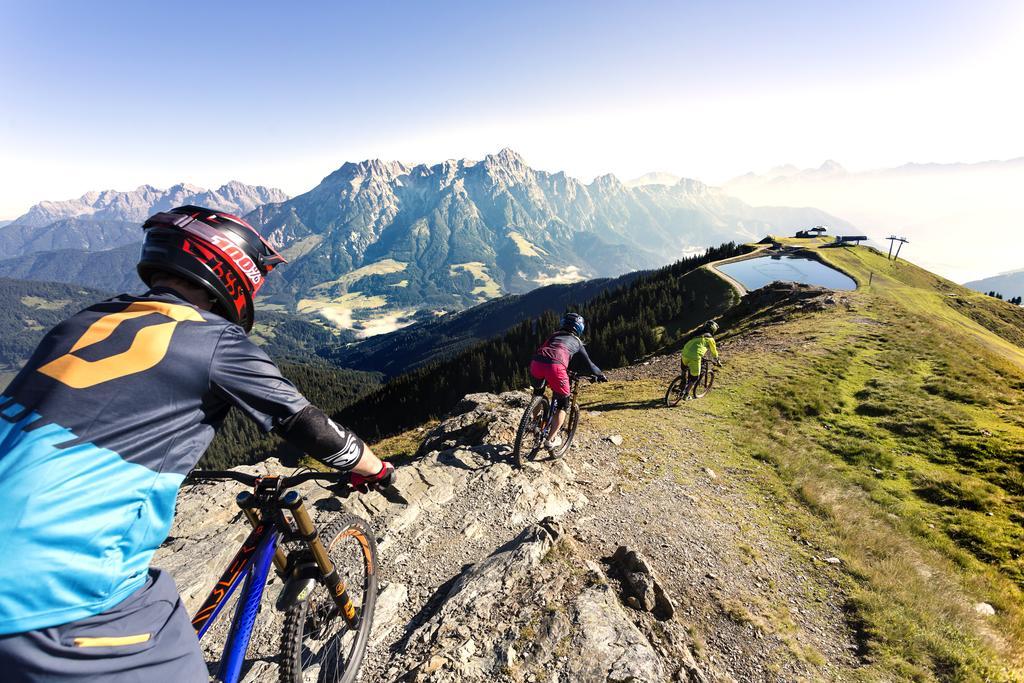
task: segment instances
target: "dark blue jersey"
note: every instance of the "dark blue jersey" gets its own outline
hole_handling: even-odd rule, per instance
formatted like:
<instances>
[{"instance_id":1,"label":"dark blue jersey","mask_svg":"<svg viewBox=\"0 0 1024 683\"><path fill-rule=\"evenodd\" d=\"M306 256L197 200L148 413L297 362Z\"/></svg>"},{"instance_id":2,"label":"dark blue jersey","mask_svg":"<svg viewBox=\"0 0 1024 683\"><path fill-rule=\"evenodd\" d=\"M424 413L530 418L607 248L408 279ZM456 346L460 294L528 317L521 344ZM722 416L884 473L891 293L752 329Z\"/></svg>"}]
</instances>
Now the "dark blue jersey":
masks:
<instances>
[{"instance_id":1,"label":"dark blue jersey","mask_svg":"<svg viewBox=\"0 0 1024 683\"><path fill-rule=\"evenodd\" d=\"M237 406L267 431L310 405L264 353L250 341L240 327L194 307L169 290L159 288L140 297L123 295L91 306L55 327L45 336L26 365L0 397L0 619L0 635L61 624L108 610L145 583L150 557L170 531L178 487L206 449L231 405Z\"/></svg>"}]
</instances>

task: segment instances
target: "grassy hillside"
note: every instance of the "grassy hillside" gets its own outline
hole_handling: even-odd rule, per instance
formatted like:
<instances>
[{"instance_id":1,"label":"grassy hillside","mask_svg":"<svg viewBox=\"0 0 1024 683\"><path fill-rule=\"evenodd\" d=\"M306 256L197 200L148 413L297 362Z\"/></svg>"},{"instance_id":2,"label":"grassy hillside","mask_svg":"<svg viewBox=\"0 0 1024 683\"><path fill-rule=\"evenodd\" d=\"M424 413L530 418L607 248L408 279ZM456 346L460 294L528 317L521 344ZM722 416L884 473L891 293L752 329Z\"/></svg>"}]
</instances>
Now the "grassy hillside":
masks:
<instances>
[{"instance_id":1,"label":"grassy hillside","mask_svg":"<svg viewBox=\"0 0 1024 683\"><path fill-rule=\"evenodd\" d=\"M751 315L730 315L720 340L727 363L719 388L705 400L657 410L666 380L650 379L590 387L585 398L592 426L650 442L659 456L638 462L626 449L621 457L624 476L642 493L646 479L667 471L680 478L693 475L676 467L675 459L695 442L715 445L700 452L707 464L758 503L759 516L736 521L741 527L758 526L780 547L793 547L814 575L838 570L849 626L856 636L858 664L842 680L1024 681L1024 316L1020 309L960 287L903 261L892 263L873 249L820 249L820 256L854 276L862 287L823 306L778 305ZM793 638L792 623L770 597L730 607L736 620L759 630ZM821 658L793 640L793 652L811 663ZM978 602L993 606L994 617L976 611ZM822 562L833 555L839 564Z\"/></svg>"}]
</instances>

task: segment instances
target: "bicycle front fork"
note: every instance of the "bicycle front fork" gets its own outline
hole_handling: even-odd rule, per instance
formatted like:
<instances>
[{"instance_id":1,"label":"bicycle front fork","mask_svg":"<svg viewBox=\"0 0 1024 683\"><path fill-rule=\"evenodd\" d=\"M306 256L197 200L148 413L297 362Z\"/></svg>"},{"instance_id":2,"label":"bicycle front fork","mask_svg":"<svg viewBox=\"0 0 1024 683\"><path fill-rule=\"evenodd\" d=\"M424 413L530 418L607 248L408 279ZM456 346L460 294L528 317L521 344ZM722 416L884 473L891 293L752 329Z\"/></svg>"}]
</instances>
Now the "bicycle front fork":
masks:
<instances>
[{"instance_id":1,"label":"bicycle front fork","mask_svg":"<svg viewBox=\"0 0 1024 683\"><path fill-rule=\"evenodd\" d=\"M340 612L350 627L354 629L358 627L358 614L345 585L329 555L305 507L303 497L296 491L289 491L281 500L282 505L291 512L296 524L300 539L306 543L321 573L323 580Z\"/></svg>"},{"instance_id":2,"label":"bicycle front fork","mask_svg":"<svg viewBox=\"0 0 1024 683\"><path fill-rule=\"evenodd\" d=\"M289 510L295 522L297 533L297 538L305 543L311 554L338 610L352 629L358 628L358 614L345 585L321 540L304 504L304 498L296 491L289 491L278 500L282 508ZM287 576L287 559L282 549L278 546L273 558L274 565L282 576ZM245 515L255 529L262 523L256 508L239 501Z\"/></svg>"}]
</instances>

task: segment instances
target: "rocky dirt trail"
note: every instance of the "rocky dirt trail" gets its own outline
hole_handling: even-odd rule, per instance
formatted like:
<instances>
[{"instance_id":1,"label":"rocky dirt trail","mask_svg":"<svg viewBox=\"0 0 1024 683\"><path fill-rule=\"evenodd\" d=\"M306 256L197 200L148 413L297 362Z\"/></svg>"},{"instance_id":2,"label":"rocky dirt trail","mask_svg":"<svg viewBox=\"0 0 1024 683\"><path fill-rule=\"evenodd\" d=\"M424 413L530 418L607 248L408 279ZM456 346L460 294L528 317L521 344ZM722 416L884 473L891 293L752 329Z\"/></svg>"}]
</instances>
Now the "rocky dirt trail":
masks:
<instances>
[{"instance_id":1,"label":"rocky dirt trail","mask_svg":"<svg viewBox=\"0 0 1024 683\"><path fill-rule=\"evenodd\" d=\"M751 483L755 468L723 468L689 421L711 419L698 400L670 410L631 395L632 380L669 380L677 367L675 359L665 359L611 373L610 399L586 403L576 444L562 461L542 460L518 471L509 464L509 446L528 395L522 393L468 395L446 420L427 434L419 457L399 468L398 484L410 505L389 504L378 493L348 499L344 507L371 520L379 539L381 589L371 646L360 678L365 681L718 681L842 680L842 673L857 665L854 640L843 616L844 597L830 565L763 510L766 502ZM191 611L196 608L248 529L232 503L240 484L206 484L182 490L173 535L158 553L154 564L171 570ZM280 617L271 604L281 585L276 577L268 592L245 681L276 681ZM309 484L304 490L324 516L341 507L326 491ZM273 460L244 470L283 472Z\"/></svg>"}]
</instances>

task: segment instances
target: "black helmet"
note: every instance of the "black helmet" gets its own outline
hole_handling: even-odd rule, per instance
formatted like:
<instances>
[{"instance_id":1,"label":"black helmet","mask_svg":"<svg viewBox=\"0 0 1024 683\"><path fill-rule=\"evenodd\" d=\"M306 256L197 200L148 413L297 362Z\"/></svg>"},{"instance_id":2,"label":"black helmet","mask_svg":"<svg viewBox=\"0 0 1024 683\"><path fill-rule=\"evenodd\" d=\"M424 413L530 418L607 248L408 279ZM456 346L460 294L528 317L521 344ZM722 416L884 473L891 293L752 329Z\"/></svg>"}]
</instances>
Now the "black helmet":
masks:
<instances>
[{"instance_id":1,"label":"black helmet","mask_svg":"<svg viewBox=\"0 0 1024 683\"><path fill-rule=\"evenodd\" d=\"M561 329L572 332L577 336L581 336L585 328L585 322L583 317L576 313L569 312L564 315L561 322Z\"/></svg>"},{"instance_id":2,"label":"black helmet","mask_svg":"<svg viewBox=\"0 0 1024 683\"><path fill-rule=\"evenodd\" d=\"M241 218L202 207L187 205L153 215L143 225L145 235L140 262L137 267L139 276L148 287L155 272L166 272L180 276L206 289L215 303L212 311L250 331L254 320L253 299L263 284L265 277L275 266L286 262L254 228Z\"/></svg>"},{"instance_id":3,"label":"black helmet","mask_svg":"<svg viewBox=\"0 0 1024 683\"><path fill-rule=\"evenodd\" d=\"M714 320L710 320L705 324L704 329L706 333L710 334L714 334L719 330L719 326Z\"/></svg>"}]
</instances>

